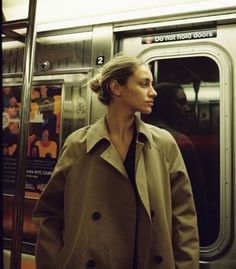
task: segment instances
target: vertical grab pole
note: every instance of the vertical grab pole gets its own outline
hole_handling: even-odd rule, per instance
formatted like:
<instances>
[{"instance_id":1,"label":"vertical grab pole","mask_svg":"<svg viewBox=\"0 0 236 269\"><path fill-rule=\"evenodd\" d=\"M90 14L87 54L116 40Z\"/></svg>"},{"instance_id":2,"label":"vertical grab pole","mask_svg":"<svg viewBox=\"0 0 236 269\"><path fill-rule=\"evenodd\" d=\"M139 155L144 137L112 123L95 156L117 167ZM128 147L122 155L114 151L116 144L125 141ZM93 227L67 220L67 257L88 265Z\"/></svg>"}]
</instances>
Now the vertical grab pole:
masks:
<instances>
[{"instance_id":1,"label":"vertical grab pole","mask_svg":"<svg viewBox=\"0 0 236 269\"><path fill-rule=\"evenodd\" d=\"M196 125L195 126L197 132L199 129L199 123L198 118L199 120L199 114L198 99L198 95L200 87L201 81L199 78L195 78L193 81L193 88L195 93L194 108L195 116L194 114L195 123Z\"/></svg>"},{"instance_id":2,"label":"vertical grab pole","mask_svg":"<svg viewBox=\"0 0 236 269\"><path fill-rule=\"evenodd\" d=\"M21 245L23 229L24 213L24 205L25 185L26 169L27 147L27 143L29 128L29 111L31 99L31 94L32 80L34 69L35 48L36 42L36 10L37 0L29 0L28 23L26 41L24 55L23 80L22 90L21 97L21 107L20 130L20 138L18 142L19 148L18 147L17 164L17 172L15 194L14 198L13 221L12 228L13 232L12 239L11 252L10 269L21 269Z\"/></svg>"}]
</instances>

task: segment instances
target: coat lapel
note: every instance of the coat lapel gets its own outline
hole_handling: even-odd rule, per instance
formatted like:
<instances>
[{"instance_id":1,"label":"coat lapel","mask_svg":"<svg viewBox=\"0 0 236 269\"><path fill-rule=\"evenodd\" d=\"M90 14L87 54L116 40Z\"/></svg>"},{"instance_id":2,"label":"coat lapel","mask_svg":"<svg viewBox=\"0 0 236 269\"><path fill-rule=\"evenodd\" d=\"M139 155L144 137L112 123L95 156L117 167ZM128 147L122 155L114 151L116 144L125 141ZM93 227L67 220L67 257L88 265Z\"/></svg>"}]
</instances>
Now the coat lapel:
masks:
<instances>
[{"instance_id":1,"label":"coat lapel","mask_svg":"<svg viewBox=\"0 0 236 269\"><path fill-rule=\"evenodd\" d=\"M145 166L143 154L143 148L144 144L138 141L137 140L136 149L136 160L137 164L136 173L136 181L138 192L140 196L142 202L150 218L150 207L148 189L147 184L147 180Z\"/></svg>"},{"instance_id":2,"label":"coat lapel","mask_svg":"<svg viewBox=\"0 0 236 269\"><path fill-rule=\"evenodd\" d=\"M109 138L105 122L105 115L89 128L86 139L87 147L87 152L89 152L100 140L104 139L109 141L110 145L101 155L101 159L102 158L118 170L124 177L128 179L128 175L126 170L119 156L117 151L112 144ZM144 160L142 151L144 143L137 141L136 148L136 154L135 158L136 162L136 176L137 186L140 196L145 207L150 217L150 209L148 191ZM146 137L146 140L149 146L152 140L150 132L144 123L135 116L135 120L138 133L140 133Z\"/></svg>"},{"instance_id":3,"label":"coat lapel","mask_svg":"<svg viewBox=\"0 0 236 269\"><path fill-rule=\"evenodd\" d=\"M119 156L117 151L111 143L110 146L101 154L101 158L102 158L109 163L114 167L123 175L128 179L128 176L125 168Z\"/></svg>"}]
</instances>

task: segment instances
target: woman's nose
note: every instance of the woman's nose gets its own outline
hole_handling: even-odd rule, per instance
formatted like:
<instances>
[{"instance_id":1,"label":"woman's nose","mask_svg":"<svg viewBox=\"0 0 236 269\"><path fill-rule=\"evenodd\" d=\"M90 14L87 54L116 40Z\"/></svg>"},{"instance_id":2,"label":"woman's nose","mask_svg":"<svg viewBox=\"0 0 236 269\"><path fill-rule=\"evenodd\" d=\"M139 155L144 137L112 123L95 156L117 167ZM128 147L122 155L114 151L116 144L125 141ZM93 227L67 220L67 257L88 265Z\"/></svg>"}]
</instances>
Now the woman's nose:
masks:
<instances>
[{"instance_id":1,"label":"woman's nose","mask_svg":"<svg viewBox=\"0 0 236 269\"><path fill-rule=\"evenodd\" d=\"M150 93L149 93L151 96L156 97L157 95L157 93L153 87L152 85L150 88Z\"/></svg>"}]
</instances>

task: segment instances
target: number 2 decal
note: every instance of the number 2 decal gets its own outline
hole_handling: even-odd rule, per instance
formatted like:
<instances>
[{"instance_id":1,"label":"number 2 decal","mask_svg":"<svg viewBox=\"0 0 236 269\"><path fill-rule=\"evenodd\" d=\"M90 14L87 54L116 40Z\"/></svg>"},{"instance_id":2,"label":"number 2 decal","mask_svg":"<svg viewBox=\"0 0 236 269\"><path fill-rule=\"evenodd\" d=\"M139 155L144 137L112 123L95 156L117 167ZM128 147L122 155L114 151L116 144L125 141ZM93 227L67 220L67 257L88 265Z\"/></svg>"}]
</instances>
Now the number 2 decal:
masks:
<instances>
[{"instance_id":1,"label":"number 2 decal","mask_svg":"<svg viewBox=\"0 0 236 269\"><path fill-rule=\"evenodd\" d=\"M104 63L104 58L106 57L102 56L98 56L96 62L97 65L103 65Z\"/></svg>"}]
</instances>

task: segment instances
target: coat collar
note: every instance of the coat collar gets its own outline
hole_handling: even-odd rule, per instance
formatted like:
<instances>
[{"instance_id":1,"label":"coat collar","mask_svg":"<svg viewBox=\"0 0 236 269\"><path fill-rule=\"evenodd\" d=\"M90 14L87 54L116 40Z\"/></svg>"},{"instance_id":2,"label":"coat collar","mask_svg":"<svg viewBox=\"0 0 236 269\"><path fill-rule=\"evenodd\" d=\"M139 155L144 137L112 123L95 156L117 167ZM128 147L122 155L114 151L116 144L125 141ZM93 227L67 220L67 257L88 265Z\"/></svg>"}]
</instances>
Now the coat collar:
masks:
<instances>
[{"instance_id":1,"label":"coat collar","mask_svg":"<svg viewBox=\"0 0 236 269\"><path fill-rule=\"evenodd\" d=\"M105 119L105 115L104 115L92 125L90 127L88 130L86 137L87 153L100 141L104 139L110 142L109 136L107 130Z\"/></svg>"},{"instance_id":2,"label":"coat collar","mask_svg":"<svg viewBox=\"0 0 236 269\"><path fill-rule=\"evenodd\" d=\"M89 128L86 136L87 152L87 153L100 141L104 139L110 142L111 143L107 130L107 128L105 118L105 114ZM137 142L144 144L147 140L149 146L151 146L153 138L150 130L147 124L146 124L136 116L135 117L135 122L137 130Z\"/></svg>"},{"instance_id":3,"label":"coat collar","mask_svg":"<svg viewBox=\"0 0 236 269\"><path fill-rule=\"evenodd\" d=\"M151 131L148 124L144 123L139 117L135 116L135 122L137 130L137 141L144 144L146 141L149 145L150 148L153 143L153 139Z\"/></svg>"}]
</instances>

